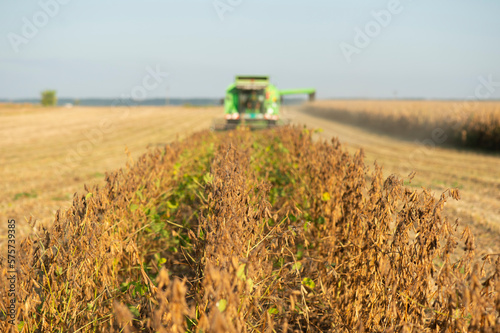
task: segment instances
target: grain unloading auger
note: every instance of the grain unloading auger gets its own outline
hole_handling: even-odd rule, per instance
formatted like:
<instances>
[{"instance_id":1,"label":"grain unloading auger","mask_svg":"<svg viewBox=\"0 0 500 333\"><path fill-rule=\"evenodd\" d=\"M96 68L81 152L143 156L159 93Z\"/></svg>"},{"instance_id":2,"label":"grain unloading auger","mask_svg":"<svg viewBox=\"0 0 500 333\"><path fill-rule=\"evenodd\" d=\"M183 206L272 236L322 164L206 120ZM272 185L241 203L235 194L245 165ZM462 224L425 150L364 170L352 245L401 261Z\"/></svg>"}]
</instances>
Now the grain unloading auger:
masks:
<instances>
[{"instance_id":1,"label":"grain unloading auger","mask_svg":"<svg viewBox=\"0 0 500 333\"><path fill-rule=\"evenodd\" d=\"M215 120L212 126L212 130L224 130L233 129L240 125L244 125L254 129L266 128L285 125L289 120L281 118L280 111L283 95L301 94L307 94L309 97L309 101L314 101L316 92L315 89L310 88L306 89L278 90L274 85L270 83L268 76L237 76L235 82L227 88L224 103L225 117L222 119Z\"/></svg>"}]
</instances>

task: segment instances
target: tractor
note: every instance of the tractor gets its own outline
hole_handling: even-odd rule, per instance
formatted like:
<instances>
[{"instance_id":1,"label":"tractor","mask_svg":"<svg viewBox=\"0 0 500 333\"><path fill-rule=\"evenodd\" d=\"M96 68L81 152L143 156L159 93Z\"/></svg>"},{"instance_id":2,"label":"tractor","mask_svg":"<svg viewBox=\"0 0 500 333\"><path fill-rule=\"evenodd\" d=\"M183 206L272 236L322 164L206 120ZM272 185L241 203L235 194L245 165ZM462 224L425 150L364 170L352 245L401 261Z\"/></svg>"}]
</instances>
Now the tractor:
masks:
<instances>
[{"instance_id":1,"label":"tractor","mask_svg":"<svg viewBox=\"0 0 500 333\"><path fill-rule=\"evenodd\" d=\"M309 97L309 101L314 101L316 92L315 89L306 89L278 90L274 85L270 83L268 76L236 76L235 82L228 87L226 91L226 96L223 102L225 115L224 120L217 120L212 127L215 130L235 129L239 124L247 126L251 129L267 128L284 125L288 122L280 116L280 107L283 101L283 95L302 94L307 94Z\"/></svg>"}]
</instances>

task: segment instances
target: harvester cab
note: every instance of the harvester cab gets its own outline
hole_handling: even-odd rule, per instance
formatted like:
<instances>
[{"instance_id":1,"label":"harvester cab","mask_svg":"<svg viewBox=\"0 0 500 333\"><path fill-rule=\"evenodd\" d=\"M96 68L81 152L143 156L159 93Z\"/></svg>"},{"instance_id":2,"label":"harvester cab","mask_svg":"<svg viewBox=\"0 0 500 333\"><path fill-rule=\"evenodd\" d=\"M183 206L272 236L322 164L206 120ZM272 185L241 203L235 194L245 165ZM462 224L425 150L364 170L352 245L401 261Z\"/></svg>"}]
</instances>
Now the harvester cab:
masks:
<instances>
[{"instance_id":1,"label":"harvester cab","mask_svg":"<svg viewBox=\"0 0 500 333\"><path fill-rule=\"evenodd\" d=\"M314 100L315 96L315 89L300 89L279 91L274 85L270 83L268 76L237 76L234 83L227 88L224 103L224 107L225 117L224 121L215 121L212 128L216 130L223 130L236 128L240 124L244 124L252 129L255 129L285 125L288 121L280 116L280 109L283 95L298 94L309 94L309 100Z\"/></svg>"}]
</instances>

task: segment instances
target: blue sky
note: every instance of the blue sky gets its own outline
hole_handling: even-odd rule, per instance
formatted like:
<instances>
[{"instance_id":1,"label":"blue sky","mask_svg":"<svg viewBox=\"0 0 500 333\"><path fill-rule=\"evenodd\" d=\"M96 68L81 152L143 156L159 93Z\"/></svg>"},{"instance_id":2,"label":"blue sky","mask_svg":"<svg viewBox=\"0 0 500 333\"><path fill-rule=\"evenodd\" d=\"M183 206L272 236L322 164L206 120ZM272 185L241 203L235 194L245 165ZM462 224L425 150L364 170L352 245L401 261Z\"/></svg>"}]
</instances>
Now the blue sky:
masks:
<instances>
[{"instance_id":1,"label":"blue sky","mask_svg":"<svg viewBox=\"0 0 500 333\"><path fill-rule=\"evenodd\" d=\"M373 12L388 11L391 1L279 0L216 0L232 9L220 16L214 6L215 0L42 0L38 1L1 1L0 6L0 97L9 99L37 97L43 89L56 89L60 97L119 97L141 83L147 72L146 67L159 68L170 74L156 89L147 92L149 97L220 97L236 74L268 74L280 88L317 87L319 98L352 97L384 98L401 97L448 98L464 99L474 94L480 76L492 75L494 82L500 82L500 0L467 0L401 0L397 12L393 13L385 27L376 21ZM357 27L364 33L369 25L379 24L379 31L373 30L369 45L358 48L355 43ZM57 13L44 24L41 3L57 3ZM27 21L34 25L38 17L39 31L28 38L22 33ZM341 49L341 43L352 45L359 51L352 54L348 63ZM14 48L13 36L25 38ZM500 99L500 84L491 97Z\"/></svg>"}]
</instances>

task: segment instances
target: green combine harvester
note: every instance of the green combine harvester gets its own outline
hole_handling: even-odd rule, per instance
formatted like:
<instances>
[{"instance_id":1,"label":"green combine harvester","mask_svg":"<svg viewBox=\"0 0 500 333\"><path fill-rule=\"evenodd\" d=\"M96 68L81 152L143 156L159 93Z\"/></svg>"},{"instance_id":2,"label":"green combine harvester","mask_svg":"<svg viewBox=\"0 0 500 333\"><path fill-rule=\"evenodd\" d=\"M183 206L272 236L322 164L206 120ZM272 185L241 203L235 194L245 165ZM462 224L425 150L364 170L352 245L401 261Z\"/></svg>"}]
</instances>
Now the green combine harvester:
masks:
<instances>
[{"instance_id":1,"label":"green combine harvester","mask_svg":"<svg viewBox=\"0 0 500 333\"><path fill-rule=\"evenodd\" d=\"M284 125L288 122L280 116L280 108L284 95L301 94L307 94L310 102L315 99L316 89L306 89L279 90L270 82L268 76L237 76L235 82L228 87L226 91L226 96L224 100L225 115L225 119L217 120L213 124L212 129L217 130L224 130L233 129L240 125L244 125L254 129L266 128Z\"/></svg>"}]
</instances>

